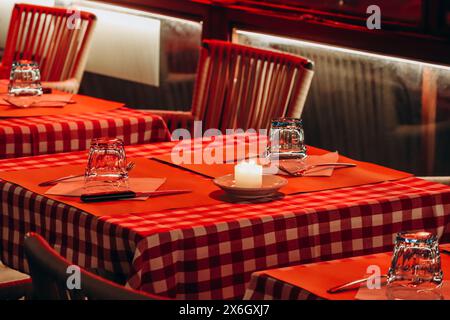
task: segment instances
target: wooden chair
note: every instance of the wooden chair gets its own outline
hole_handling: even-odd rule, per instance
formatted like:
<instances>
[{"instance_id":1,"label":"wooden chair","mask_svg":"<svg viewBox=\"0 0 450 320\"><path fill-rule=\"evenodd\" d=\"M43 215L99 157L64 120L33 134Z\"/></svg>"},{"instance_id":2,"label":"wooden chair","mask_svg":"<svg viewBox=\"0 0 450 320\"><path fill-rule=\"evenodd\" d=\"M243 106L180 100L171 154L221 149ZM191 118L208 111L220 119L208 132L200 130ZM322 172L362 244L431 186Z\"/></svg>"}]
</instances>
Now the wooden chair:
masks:
<instances>
[{"instance_id":1,"label":"wooden chair","mask_svg":"<svg viewBox=\"0 0 450 320\"><path fill-rule=\"evenodd\" d=\"M57 8L25 4L15 4L13 9L4 51L3 59L0 65L0 78L8 78L12 63L16 60L32 60L39 63L43 85L68 92L77 93L86 64L89 47L96 21L96 15L86 12L79 12L79 24L74 18L78 18L73 11L62 8Z\"/></svg>"},{"instance_id":2,"label":"wooden chair","mask_svg":"<svg viewBox=\"0 0 450 320\"><path fill-rule=\"evenodd\" d=\"M26 257L28 262L32 280L33 294L33 299L46 300L83 300L87 299L100 300L144 300L163 299L143 292L131 290L107 280L80 268L81 282L81 289L68 290L67 285L67 278L72 275L67 273L68 269L72 264L61 256L40 236L34 233L28 233L25 238L24 244Z\"/></svg>"},{"instance_id":3,"label":"wooden chair","mask_svg":"<svg viewBox=\"0 0 450 320\"><path fill-rule=\"evenodd\" d=\"M300 117L313 75L313 63L299 56L245 46L217 40L205 40L203 44L197 74L192 107L190 112L151 110L151 112L162 116L166 121L170 129L185 128L192 129L193 120L203 120L203 129L215 128L221 130L230 129L269 128L271 118L282 117Z\"/></svg>"}]
</instances>

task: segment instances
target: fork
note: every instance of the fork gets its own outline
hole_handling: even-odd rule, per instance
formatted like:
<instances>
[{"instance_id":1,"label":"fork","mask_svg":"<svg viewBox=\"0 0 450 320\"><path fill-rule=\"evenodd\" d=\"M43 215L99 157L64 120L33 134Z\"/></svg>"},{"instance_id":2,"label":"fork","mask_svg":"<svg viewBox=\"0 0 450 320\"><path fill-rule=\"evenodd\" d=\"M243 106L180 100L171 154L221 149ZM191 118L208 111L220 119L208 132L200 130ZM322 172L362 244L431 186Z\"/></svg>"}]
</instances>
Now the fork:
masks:
<instances>
[{"instance_id":1,"label":"fork","mask_svg":"<svg viewBox=\"0 0 450 320\"><path fill-rule=\"evenodd\" d=\"M358 288L362 283L366 282L373 277L366 277L368 278L364 278L345 283L329 289L328 288L327 293L332 294L339 293L344 291L351 290ZM383 279L384 279L388 277L387 275L380 275L380 276L376 278Z\"/></svg>"}]
</instances>

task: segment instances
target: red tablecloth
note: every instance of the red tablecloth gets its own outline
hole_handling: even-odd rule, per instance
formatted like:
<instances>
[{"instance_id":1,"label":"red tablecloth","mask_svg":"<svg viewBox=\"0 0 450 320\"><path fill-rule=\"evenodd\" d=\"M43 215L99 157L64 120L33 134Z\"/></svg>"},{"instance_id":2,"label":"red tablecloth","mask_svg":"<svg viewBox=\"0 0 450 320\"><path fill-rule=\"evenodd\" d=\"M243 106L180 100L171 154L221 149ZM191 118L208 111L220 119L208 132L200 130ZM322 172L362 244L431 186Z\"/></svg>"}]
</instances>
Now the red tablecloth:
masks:
<instances>
[{"instance_id":1,"label":"red tablecloth","mask_svg":"<svg viewBox=\"0 0 450 320\"><path fill-rule=\"evenodd\" d=\"M394 234L401 230L424 229L437 233L441 238L449 238L450 230L446 229L450 218L450 188L414 178L400 180L361 186L293 195L269 203L226 203L133 215L95 217L80 210L36 194L10 183L0 182L1 222L1 259L5 264L22 271L27 271L22 244L23 235L30 230L40 233L63 255L75 263L87 268L98 268L124 275L128 280L128 285L134 288L178 298L205 299L242 298L252 272L302 263L389 251L392 247ZM85 162L86 154L77 152L0 161L0 170L19 170ZM127 147L128 157L152 156L169 152L174 143L165 143Z\"/></svg>"},{"instance_id":2,"label":"red tablecloth","mask_svg":"<svg viewBox=\"0 0 450 320\"><path fill-rule=\"evenodd\" d=\"M83 150L89 148L91 139L95 137L107 136L118 137L124 140L127 145L166 141L170 140L170 134L163 119L158 116L124 107L110 111L87 113L82 113L74 115L62 115L13 118L0 118L0 159Z\"/></svg>"}]
</instances>

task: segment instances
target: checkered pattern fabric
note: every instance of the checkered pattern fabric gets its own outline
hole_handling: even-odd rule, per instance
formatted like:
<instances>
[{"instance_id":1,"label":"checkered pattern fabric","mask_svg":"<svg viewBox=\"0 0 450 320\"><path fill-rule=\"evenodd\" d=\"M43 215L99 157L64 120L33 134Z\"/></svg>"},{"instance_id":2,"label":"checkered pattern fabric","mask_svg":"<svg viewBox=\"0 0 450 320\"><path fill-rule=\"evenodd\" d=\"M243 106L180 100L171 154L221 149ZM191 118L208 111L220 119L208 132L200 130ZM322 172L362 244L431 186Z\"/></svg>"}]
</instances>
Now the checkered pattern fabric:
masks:
<instances>
[{"instance_id":1,"label":"checkered pattern fabric","mask_svg":"<svg viewBox=\"0 0 450 320\"><path fill-rule=\"evenodd\" d=\"M140 144L154 142L170 141L170 134L163 119L159 116L123 107L115 110L92 113L84 113L75 115L65 115L30 117L0 119L0 158L9 158L83 150L87 149L92 138L106 136L117 137L123 139L126 145Z\"/></svg>"},{"instance_id":2,"label":"checkered pattern fabric","mask_svg":"<svg viewBox=\"0 0 450 320\"><path fill-rule=\"evenodd\" d=\"M39 232L68 259L87 268L100 268L125 276L129 287L181 299L225 299L242 298L251 275L255 271L297 264L379 252L391 251L394 234L402 230L425 229L436 233L441 237L449 237L450 187L413 178L401 180L354 187L285 196L269 202L224 203L198 207L151 212L146 214L96 217L72 207L33 193L11 183L0 182L0 201L2 205L1 259L6 264L22 271L28 271L21 246L24 233L31 231ZM17 159L12 163L0 160L0 170L18 170L85 162L86 154L79 152ZM173 142L127 147L127 157L150 156L170 152Z\"/></svg>"},{"instance_id":3,"label":"checkered pattern fabric","mask_svg":"<svg viewBox=\"0 0 450 320\"><path fill-rule=\"evenodd\" d=\"M244 300L323 300L323 299L304 289L279 280L264 274L258 273L252 275L250 282L244 296Z\"/></svg>"}]
</instances>

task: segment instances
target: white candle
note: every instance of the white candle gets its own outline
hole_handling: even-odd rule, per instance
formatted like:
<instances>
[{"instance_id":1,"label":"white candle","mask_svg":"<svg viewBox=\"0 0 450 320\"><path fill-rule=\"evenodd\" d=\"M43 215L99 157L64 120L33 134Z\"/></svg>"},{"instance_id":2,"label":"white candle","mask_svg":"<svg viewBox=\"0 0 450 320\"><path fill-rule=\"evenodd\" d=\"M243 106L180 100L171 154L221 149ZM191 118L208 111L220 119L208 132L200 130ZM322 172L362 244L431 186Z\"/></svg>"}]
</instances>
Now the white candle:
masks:
<instances>
[{"instance_id":1,"label":"white candle","mask_svg":"<svg viewBox=\"0 0 450 320\"><path fill-rule=\"evenodd\" d=\"M253 160L249 162L242 162L236 165L234 171L235 186L245 188L260 188L262 185L262 174L263 170L261 165L257 165Z\"/></svg>"}]
</instances>

